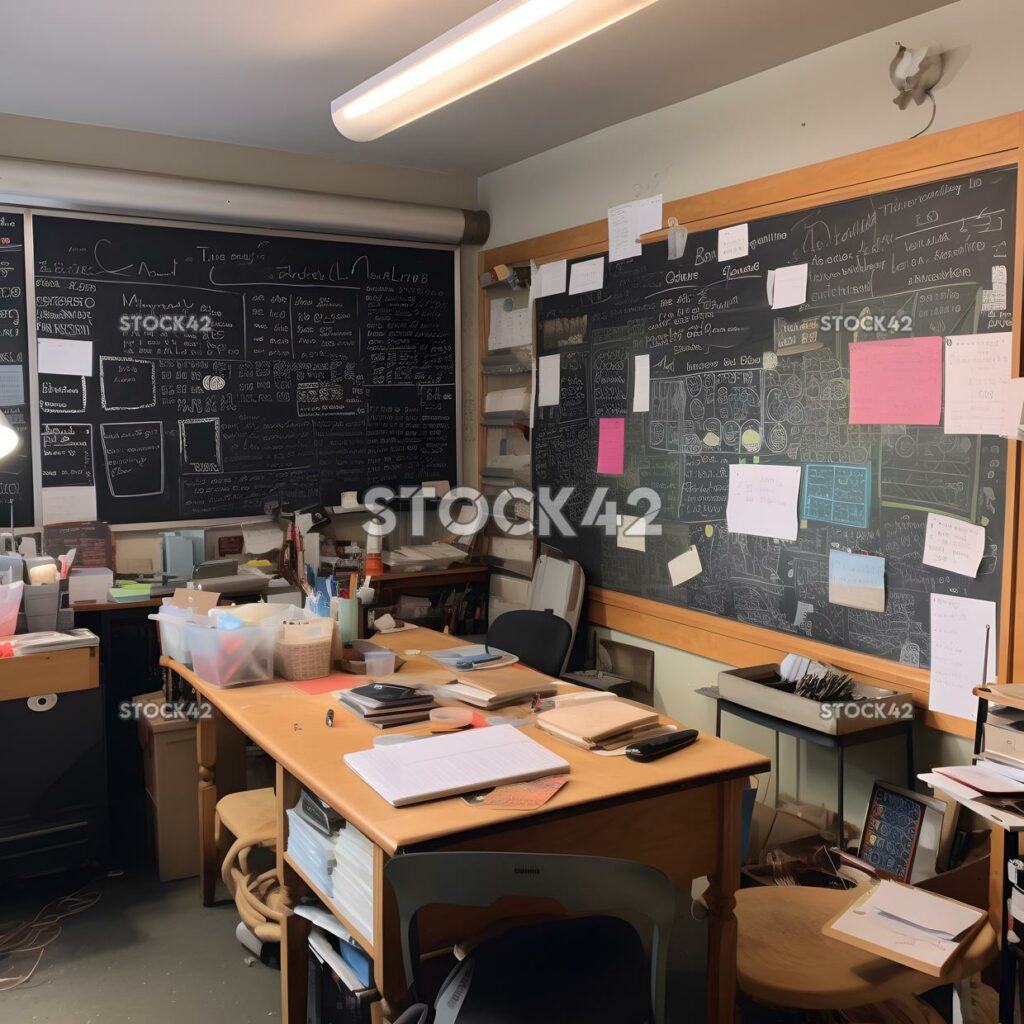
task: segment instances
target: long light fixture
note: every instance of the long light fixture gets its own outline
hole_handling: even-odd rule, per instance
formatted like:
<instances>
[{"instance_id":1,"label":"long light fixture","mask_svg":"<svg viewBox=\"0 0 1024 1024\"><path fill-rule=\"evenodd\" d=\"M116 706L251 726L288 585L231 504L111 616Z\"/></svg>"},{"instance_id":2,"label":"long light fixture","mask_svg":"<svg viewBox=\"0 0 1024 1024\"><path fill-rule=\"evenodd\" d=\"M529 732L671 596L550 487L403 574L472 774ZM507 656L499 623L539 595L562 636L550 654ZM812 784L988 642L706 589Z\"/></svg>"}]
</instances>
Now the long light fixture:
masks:
<instances>
[{"instance_id":1,"label":"long light fixture","mask_svg":"<svg viewBox=\"0 0 1024 1024\"><path fill-rule=\"evenodd\" d=\"M353 141L371 141L476 91L558 51L650 5L658 0L500 0L332 102L332 119L339 132Z\"/></svg>"},{"instance_id":2,"label":"long light fixture","mask_svg":"<svg viewBox=\"0 0 1024 1024\"><path fill-rule=\"evenodd\" d=\"M20 437L14 429L5 415L0 411L0 460L13 452L20 445Z\"/></svg>"}]
</instances>

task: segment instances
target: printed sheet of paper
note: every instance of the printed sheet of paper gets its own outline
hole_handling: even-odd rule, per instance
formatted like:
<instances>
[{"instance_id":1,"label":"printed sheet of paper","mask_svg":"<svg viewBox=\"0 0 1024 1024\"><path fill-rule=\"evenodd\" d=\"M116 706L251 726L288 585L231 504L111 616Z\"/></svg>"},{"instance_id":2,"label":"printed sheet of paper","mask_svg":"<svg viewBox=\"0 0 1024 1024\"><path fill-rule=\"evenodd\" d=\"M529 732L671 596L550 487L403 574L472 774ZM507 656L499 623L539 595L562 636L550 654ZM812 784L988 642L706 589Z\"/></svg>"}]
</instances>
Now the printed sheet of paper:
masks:
<instances>
[{"instance_id":1,"label":"printed sheet of paper","mask_svg":"<svg viewBox=\"0 0 1024 1024\"><path fill-rule=\"evenodd\" d=\"M24 380L24 373L22 365L0 365L0 407L6 407L19 406L25 404Z\"/></svg>"},{"instance_id":2,"label":"printed sheet of paper","mask_svg":"<svg viewBox=\"0 0 1024 1024\"><path fill-rule=\"evenodd\" d=\"M698 550L695 545L667 563L670 578L672 586L678 586L700 574L703 570Z\"/></svg>"},{"instance_id":3,"label":"printed sheet of paper","mask_svg":"<svg viewBox=\"0 0 1024 1024\"><path fill-rule=\"evenodd\" d=\"M730 464L729 469L729 489L727 507L727 523L730 533L745 534L795 541L798 534L798 516L797 511L801 473L801 467L763 465L759 464Z\"/></svg>"},{"instance_id":4,"label":"printed sheet of paper","mask_svg":"<svg viewBox=\"0 0 1024 1024\"><path fill-rule=\"evenodd\" d=\"M836 550L830 550L829 555L829 603L878 613L885 612L885 557Z\"/></svg>"},{"instance_id":5,"label":"printed sheet of paper","mask_svg":"<svg viewBox=\"0 0 1024 1024\"><path fill-rule=\"evenodd\" d=\"M504 309L504 299L491 300L488 347L490 351L529 347L532 343L532 318L530 306L509 310Z\"/></svg>"},{"instance_id":6,"label":"printed sheet of paper","mask_svg":"<svg viewBox=\"0 0 1024 1024\"><path fill-rule=\"evenodd\" d=\"M659 230L662 225L662 194L619 205L608 209L609 263L642 255L642 247L636 240L638 236L645 233Z\"/></svg>"},{"instance_id":7,"label":"printed sheet of paper","mask_svg":"<svg viewBox=\"0 0 1024 1024\"><path fill-rule=\"evenodd\" d=\"M43 524L71 522L93 521L97 519L96 487L88 486L62 486L41 488Z\"/></svg>"},{"instance_id":8,"label":"printed sheet of paper","mask_svg":"<svg viewBox=\"0 0 1024 1024\"><path fill-rule=\"evenodd\" d=\"M923 564L970 577L976 578L985 549L986 536L984 527L934 513L928 513L923 558Z\"/></svg>"},{"instance_id":9,"label":"printed sheet of paper","mask_svg":"<svg viewBox=\"0 0 1024 1024\"><path fill-rule=\"evenodd\" d=\"M603 289L604 280L604 257L602 256L575 264L571 267L569 286L569 294L574 295Z\"/></svg>"},{"instance_id":10,"label":"printed sheet of paper","mask_svg":"<svg viewBox=\"0 0 1024 1024\"><path fill-rule=\"evenodd\" d=\"M718 234L717 254L719 263L748 256L749 252L748 223L742 224L719 229Z\"/></svg>"},{"instance_id":11,"label":"printed sheet of paper","mask_svg":"<svg viewBox=\"0 0 1024 1024\"><path fill-rule=\"evenodd\" d=\"M241 524L245 554L261 554L281 547L283 540L283 532L281 527L274 523L252 522ZM345 492L355 495L356 492Z\"/></svg>"},{"instance_id":12,"label":"printed sheet of paper","mask_svg":"<svg viewBox=\"0 0 1024 1024\"><path fill-rule=\"evenodd\" d=\"M92 377L93 373L92 362L93 342L73 339L38 337L38 373Z\"/></svg>"},{"instance_id":13,"label":"printed sheet of paper","mask_svg":"<svg viewBox=\"0 0 1024 1024\"><path fill-rule=\"evenodd\" d=\"M599 423L599 433L597 473L608 475L623 475L624 468L625 422L623 418L600 418Z\"/></svg>"},{"instance_id":14,"label":"printed sheet of paper","mask_svg":"<svg viewBox=\"0 0 1024 1024\"><path fill-rule=\"evenodd\" d=\"M1024 439L1024 378L1014 378L1008 382L1004 407L1004 425L1000 434L1011 439Z\"/></svg>"},{"instance_id":15,"label":"printed sheet of paper","mask_svg":"<svg viewBox=\"0 0 1024 1024\"><path fill-rule=\"evenodd\" d=\"M538 299L565 293L566 289L567 269L567 260L559 260L539 265L533 264L531 273L530 304Z\"/></svg>"},{"instance_id":16,"label":"printed sheet of paper","mask_svg":"<svg viewBox=\"0 0 1024 1024\"><path fill-rule=\"evenodd\" d=\"M954 336L944 338L945 368L945 400L943 429L946 434L1002 434L1005 422L1006 394L1012 374L1012 332L995 333Z\"/></svg>"},{"instance_id":17,"label":"printed sheet of paper","mask_svg":"<svg viewBox=\"0 0 1024 1024\"><path fill-rule=\"evenodd\" d=\"M849 422L853 424L936 425L940 422L942 402L942 339L938 336L850 343L849 348L850 370L850 403Z\"/></svg>"},{"instance_id":18,"label":"printed sheet of paper","mask_svg":"<svg viewBox=\"0 0 1024 1024\"><path fill-rule=\"evenodd\" d=\"M977 713L977 698L971 693L974 687L997 680L996 602L932 593L930 609L931 659L929 697L929 709L974 721ZM986 625L989 629L987 667L984 658Z\"/></svg>"},{"instance_id":19,"label":"printed sheet of paper","mask_svg":"<svg viewBox=\"0 0 1024 1024\"><path fill-rule=\"evenodd\" d=\"M634 357L632 412L636 413L648 412L650 405L650 356L647 354Z\"/></svg>"},{"instance_id":20,"label":"printed sheet of paper","mask_svg":"<svg viewBox=\"0 0 1024 1024\"><path fill-rule=\"evenodd\" d=\"M538 403L539 407L557 406L560 401L560 385L561 381L560 366L560 354L541 356L538 361Z\"/></svg>"},{"instance_id":21,"label":"printed sheet of paper","mask_svg":"<svg viewBox=\"0 0 1024 1024\"><path fill-rule=\"evenodd\" d=\"M808 264L800 264L768 270L766 283L768 300L772 309L790 308L805 303L808 275Z\"/></svg>"},{"instance_id":22,"label":"printed sheet of paper","mask_svg":"<svg viewBox=\"0 0 1024 1024\"><path fill-rule=\"evenodd\" d=\"M641 552L646 552L646 520L642 517L621 514L618 518L616 537L616 543L619 548Z\"/></svg>"}]
</instances>

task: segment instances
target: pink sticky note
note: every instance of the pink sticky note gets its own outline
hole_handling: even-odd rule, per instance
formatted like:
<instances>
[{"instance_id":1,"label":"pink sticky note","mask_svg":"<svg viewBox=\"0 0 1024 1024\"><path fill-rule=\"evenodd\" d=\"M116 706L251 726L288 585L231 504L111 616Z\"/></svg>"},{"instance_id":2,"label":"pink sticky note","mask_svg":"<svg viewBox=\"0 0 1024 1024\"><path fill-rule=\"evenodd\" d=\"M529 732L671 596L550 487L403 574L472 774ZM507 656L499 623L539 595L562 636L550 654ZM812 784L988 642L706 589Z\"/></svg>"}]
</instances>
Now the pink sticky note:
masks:
<instances>
[{"instance_id":1,"label":"pink sticky note","mask_svg":"<svg viewBox=\"0 0 1024 1024\"><path fill-rule=\"evenodd\" d=\"M853 424L914 425L936 425L940 422L942 402L942 339L936 336L851 343L849 347L850 363L850 403L849 422Z\"/></svg>"},{"instance_id":2,"label":"pink sticky note","mask_svg":"<svg viewBox=\"0 0 1024 1024\"><path fill-rule=\"evenodd\" d=\"M621 418L602 418L599 422L599 437L597 470L598 474L622 475L624 471L624 436L625 420Z\"/></svg>"}]
</instances>

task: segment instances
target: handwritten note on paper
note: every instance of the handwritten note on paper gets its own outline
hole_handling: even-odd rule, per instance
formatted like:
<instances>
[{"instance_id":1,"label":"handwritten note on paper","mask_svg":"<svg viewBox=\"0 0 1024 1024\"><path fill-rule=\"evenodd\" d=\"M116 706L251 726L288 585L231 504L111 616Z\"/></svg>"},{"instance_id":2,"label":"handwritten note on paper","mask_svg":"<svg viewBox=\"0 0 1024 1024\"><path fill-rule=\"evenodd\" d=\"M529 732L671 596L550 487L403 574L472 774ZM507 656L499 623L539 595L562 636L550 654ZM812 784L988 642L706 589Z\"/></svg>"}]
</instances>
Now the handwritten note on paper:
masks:
<instances>
[{"instance_id":1,"label":"handwritten note on paper","mask_svg":"<svg viewBox=\"0 0 1024 1024\"><path fill-rule=\"evenodd\" d=\"M806 302L806 292L808 276L808 264L798 264L768 271L766 283L768 300L772 309L781 309L800 305Z\"/></svg>"},{"instance_id":2,"label":"handwritten note on paper","mask_svg":"<svg viewBox=\"0 0 1024 1024\"><path fill-rule=\"evenodd\" d=\"M619 548L641 552L646 552L646 520L642 517L627 515L620 515L618 519L616 537L616 543Z\"/></svg>"},{"instance_id":3,"label":"handwritten note on paper","mask_svg":"<svg viewBox=\"0 0 1024 1024\"><path fill-rule=\"evenodd\" d=\"M644 199L622 204L608 209L609 263L641 255L642 247L636 240L639 235L660 229L662 224L662 194Z\"/></svg>"},{"instance_id":4,"label":"handwritten note on paper","mask_svg":"<svg viewBox=\"0 0 1024 1024\"><path fill-rule=\"evenodd\" d=\"M604 282L604 256L574 264L571 269L569 284L569 294L574 295L602 289Z\"/></svg>"},{"instance_id":5,"label":"handwritten note on paper","mask_svg":"<svg viewBox=\"0 0 1024 1024\"><path fill-rule=\"evenodd\" d=\"M797 507L800 487L801 467L760 465L756 464L730 464L729 469L729 489L727 505L727 525L731 533L740 533L792 541L797 540L798 528Z\"/></svg>"},{"instance_id":6,"label":"handwritten note on paper","mask_svg":"<svg viewBox=\"0 0 1024 1024\"><path fill-rule=\"evenodd\" d=\"M530 303L538 299L565 293L566 289L567 269L567 260L559 260L539 265L531 264Z\"/></svg>"},{"instance_id":7,"label":"handwritten note on paper","mask_svg":"<svg viewBox=\"0 0 1024 1024\"><path fill-rule=\"evenodd\" d=\"M854 424L885 424L936 425L940 422L942 402L942 338L936 336L878 341L856 342L849 345L850 373L850 404L849 423Z\"/></svg>"},{"instance_id":8,"label":"handwritten note on paper","mask_svg":"<svg viewBox=\"0 0 1024 1024\"><path fill-rule=\"evenodd\" d=\"M600 418L599 426L597 473L608 475L623 475L624 469L625 420L621 418Z\"/></svg>"},{"instance_id":9,"label":"handwritten note on paper","mask_svg":"<svg viewBox=\"0 0 1024 1024\"><path fill-rule=\"evenodd\" d=\"M22 406L25 402L24 385L24 373L22 365L0 365L0 407Z\"/></svg>"},{"instance_id":10,"label":"handwritten note on paper","mask_svg":"<svg viewBox=\"0 0 1024 1024\"><path fill-rule=\"evenodd\" d=\"M636 413L648 412L650 405L650 356L647 354L634 357L632 412Z\"/></svg>"},{"instance_id":11,"label":"handwritten note on paper","mask_svg":"<svg viewBox=\"0 0 1024 1024\"><path fill-rule=\"evenodd\" d=\"M878 613L885 612L885 561L884 557L834 550L829 551L829 603Z\"/></svg>"},{"instance_id":12,"label":"handwritten note on paper","mask_svg":"<svg viewBox=\"0 0 1024 1024\"><path fill-rule=\"evenodd\" d=\"M667 566L672 586L676 587L700 574L703 570L697 546L691 546L687 551L668 562Z\"/></svg>"},{"instance_id":13,"label":"handwritten note on paper","mask_svg":"<svg viewBox=\"0 0 1024 1024\"><path fill-rule=\"evenodd\" d=\"M92 356L93 342L73 339L38 337L38 373L92 377L93 373L92 366Z\"/></svg>"},{"instance_id":14,"label":"handwritten note on paper","mask_svg":"<svg viewBox=\"0 0 1024 1024\"><path fill-rule=\"evenodd\" d=\"M923 558L923 564L971 577L976 578L985 549L986 536L984 527L934 513L928 513Z\"/></svg>"},{"instance_id":15,"label":"handwritten note on paper","mask_svg":"<svg viewBox=\"0 0 1024 1024\"><path fill-rule=\"evenodd\" d=\"M1012 375L1012 332L999 333L953 336L944 338L945 366L945 402L943 427L945 434L1001 434L1005 421L1006 390Z\"/></svg>"},{"instance_id":16,"label":"handwritten note on paper","mask_svg":"<svg viewBox=\"0 0 1024 1024\"><path fill-rule=\"evenodd\" d=\"M717 254L719 263L738 258L746 257L749 253L748 223L719 229L718 234Z\"/></svg>"},{"instance_id":17,"label":"handwritten note on paper","mask_svg":"<svg viewBox=\"0 0 1024 1024\"><path fill-rule=\"evenodd\" d=\"M560 361L560 354L541 356L538 361L538 405L542 407L557 406L560 401L560 386L561 382Z\"/></svg>"},{"instance_id":18,"label":"handwritten note on paper","mask_svg":"<svg viewBox=\"0 0 1024 1024\"><path fill-rule=\"evenodd\" d=\"M929 698L929 710L974 720L977 713L977 698L972 695L973 687L996 680L997 672L996 603L992 602L933 593L930 607L931 659ZM987 665L985 661L986 626L989 632Z\"/></svg>"}]
</instances>

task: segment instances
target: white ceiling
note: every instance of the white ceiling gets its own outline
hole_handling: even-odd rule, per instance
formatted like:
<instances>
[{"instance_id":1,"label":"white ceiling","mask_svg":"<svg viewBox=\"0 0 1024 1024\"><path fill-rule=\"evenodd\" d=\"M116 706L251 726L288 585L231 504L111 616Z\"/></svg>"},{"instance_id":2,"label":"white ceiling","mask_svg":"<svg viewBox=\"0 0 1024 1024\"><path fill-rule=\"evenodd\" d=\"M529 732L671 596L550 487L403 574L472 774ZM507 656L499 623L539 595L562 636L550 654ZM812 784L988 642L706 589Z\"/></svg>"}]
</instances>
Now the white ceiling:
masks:
<instances>
[{"instance_id":1,"label":"white ceiling","mask_svg":"<svg viewBox=\"0 0 1024 1024\"><path fill-rule=\"evenodd\" d=\"M329 101L489 4L490 0L0 0L0 112L22 115L476 175L501 167L610 125L681 100L952 1L939 0L665 0L556 55L375 142L358 144L342 139L330 122ZM879 53L879 74L884 76L890 53Z\"/></svg>"}]
</instances>

